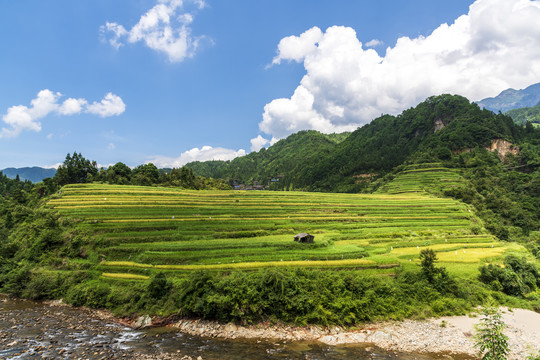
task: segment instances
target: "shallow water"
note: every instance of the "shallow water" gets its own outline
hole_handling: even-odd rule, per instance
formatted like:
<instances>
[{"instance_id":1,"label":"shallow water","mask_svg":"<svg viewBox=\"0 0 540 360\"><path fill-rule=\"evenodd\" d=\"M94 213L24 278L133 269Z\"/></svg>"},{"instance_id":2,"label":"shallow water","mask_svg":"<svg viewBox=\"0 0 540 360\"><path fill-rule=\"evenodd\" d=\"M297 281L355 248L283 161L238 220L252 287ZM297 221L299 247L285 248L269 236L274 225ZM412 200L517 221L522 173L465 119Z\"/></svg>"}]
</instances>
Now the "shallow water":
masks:
<instances>
[{"instance_id":1,"label":"shallow water","mask_svg":"<svg viewBox=\"0 0 540 360\"><path fill-rule=\"evenodd\" d=\"M225 340L191 336L169 328L154 328L146 330L134 330L114 323L101 320L88 310L61 306L51 306L44 303L3 298L0 302L0 358L17 359L35 359L39 358L60 359L82 358L87 359L128 359L135 358L162 359L181 358L186 355L196 359L200 356L203 360L254 359L310 359L314 360L349 359L388 359L421 360L442 359L442 355L411 354L387 352L374 347L354 345L331 346L316 342L293 342L258 340Z\"/></svg>"}]
</instances>

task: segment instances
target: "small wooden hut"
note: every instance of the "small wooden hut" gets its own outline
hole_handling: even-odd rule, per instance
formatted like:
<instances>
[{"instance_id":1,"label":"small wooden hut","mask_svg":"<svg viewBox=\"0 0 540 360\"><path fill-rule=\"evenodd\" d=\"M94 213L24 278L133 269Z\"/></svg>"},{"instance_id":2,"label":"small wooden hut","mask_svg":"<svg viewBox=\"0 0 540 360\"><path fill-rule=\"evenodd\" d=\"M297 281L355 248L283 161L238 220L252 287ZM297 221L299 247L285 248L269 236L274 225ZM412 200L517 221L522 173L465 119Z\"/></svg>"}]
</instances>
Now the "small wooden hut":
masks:
<instances>
[{"instance_id":1,"label":"small wooden hut","mask_svg":"<svg viewBox=\"0 0 540 360\"><path fill-rule=\"evenodd\" d=\"M307 233L300 233L295 236L294 237L294 241L301 243L313 243L314 241L314 236Z\"/></svg>"}]
</instances>

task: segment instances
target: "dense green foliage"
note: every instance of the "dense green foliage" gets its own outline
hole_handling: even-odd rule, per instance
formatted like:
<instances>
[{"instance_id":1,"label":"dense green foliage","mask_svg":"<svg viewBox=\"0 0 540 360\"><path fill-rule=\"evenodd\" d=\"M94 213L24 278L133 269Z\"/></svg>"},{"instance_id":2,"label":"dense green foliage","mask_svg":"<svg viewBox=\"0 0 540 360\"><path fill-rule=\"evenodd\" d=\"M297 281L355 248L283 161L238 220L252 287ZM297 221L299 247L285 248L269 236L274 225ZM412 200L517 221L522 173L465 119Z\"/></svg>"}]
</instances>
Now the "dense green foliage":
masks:
<instances>
[{"instance_id":1,"label":"dense green foliage","mask_svg":"<svg viewBox=\"0 0 540 360\"><path fill-rule=\"evenodd\" d=\"M305 173L315 166L321 159L330 156L338 144L347 137L349 133L327 135L314 131L301 131L279 141L268 149L264 148L258 152L254 152L227 162L223 161L195 162L186 165L199 175L225 179L231 184L235 183L250 184L254 181L271 185L271 189L284 189L291 190L306 187Z\"/></svg>"},{"instance_id":2,"label":"dense green foliage","mask_svg":"<svg viewBox=\"0 0 540 360\"><path fill-rule=\"evenodd\" d=\"M159 171L155 165L151 163L140 165L133 169L120 162L106 169L102 168L98 171L96 162L88 160L79 153L74 152L73 155L67 154L65 161L58 169L52 180L50 179L44 179L44 183L50 194L56 190L61 186L68 184L73 184L97 182L124 185L158 186L166 186L183 188L188 189L230 189L231 187L221 180L217 180L194 175L192 170L186 167L171 169L168 171Z\"/></svg>"},{"instance_id":3,"label":"dense green foliage","mask_svg":"<svg viewBox=\"0 0 540 360\"><path fill-rule=\"evenodd\" d=\"M328 325L333 324L350 325L358 323L383 319L399 319L449 313L462 313L481 301L481 296L488 296L487 292L474 293L462 286L457 294L439 292L417 272L402 273L395 279L370 276L359 272L326 272L303 270L283 270L270 269L249 273L234 272L225 277L207 272L196 272L189 275L180 291L179 300L184 306L181 313L226 321L237 321L250 322L268 318L302 324L312 323Z\"/></svg>"},{"instance_id":4,"label":"dense green foliage","mask_svg":"<svg viewBox=\"0 0 540 360\"><path fill-rule=\"evenodd\" d=\"M410 159L417 161L449 160L453 153L467 149L490 146L492 139L503 139L515 143L540 137L540 132L517 126L510 117L484 110L460 96L443 95L429 98L414 108L409 109L397 116L383 115L336 142L329 136L313 131L302 131L294 134L267 149L225 162L207 162L186 164L197 174L223 179L231 183L249 183L256 181L262 184L271 184L271 189L298 189L319 191L356 192L369 190L369 183L358 180L361 175L380 176L389 172L394 168ZM532 131L535 136L528 135L527 131Z\"/></svg>"},{"instance_id":5,"label":"dense green foliage","mask_svg":"<svg viewBox=\"0 0 540 360\"><path fill-rule=\"evenodd\" d=\"M527 124L527 122L533 123L540 124L540 103L535 106L516 109L506 112L506 115L510 116L516 123L523 125Z\"/></svg>"},{"instance_id":6,"label":"dense green foliage","mask_svg":"<svg viewBox=\"0 0 540 360\"><path fill-rule=\"evenodd\" d=\"M441 292L450 292L455 289L456 285L453 279L449 275L444 267L436 267L435 263L438 259L436 254L434 250L430 248L420 250L420 263L424 277L434 288Z\"/></svg>"},{"instance_id":7,"label":"dense green foliage","mask_svg":"<svg viewBox=\"0 0 540 360\"><path fill-rule=\"evenodd\" d=\"M483 282L490 285L494 290L501 291L509 295L518 296L523 296L537 290L540 286L540 271L537 266L529 262L524 258L519 258L513 255L505 257L504 263L504 267L495 264L491 264L480 267L480 275L479 279Z\"/></svg>"},{"instance_id":8,"label":"dense green foliage","mask_svg":"<svg viewBox=\"0 0 540 360\"><path fill-rule=\"evenodd\" d=\"M445 189L443 193L473 205L484 222L487 229L501 240L527 241L527 237L534 242L536 237L534 231L540 228L540 175L540 145L525 144L517 156L508 156L506 160L507 166L503 163L493 154L483 149L478 149L455 157L451 166L460 166L462 175L468 181L461 186Z\"/></svg>"},{"instance_id":9,"label":"dense green foliage","mask_svg":"<svg viewBox=\"0 0 540 360\"><path fill-rule=\"evenodd\" d=\"M11 179L6 176L0 172L0 199L3 199L5 197L10 197L15 196L13 197L21 199L21 192L28 191L32 188L32 183L29 181L22 181L15 179Z\"/></svg>"},{"instance_id":10,"label":"dense green foliage","mask_svg":"<svg viewBox=\"0 0 540 360\"><path fill-rule=\"evenodd\" d=\"M53 178L58 185L62 186L67 184L91 182L98 171L96 162L84 158L80 153L74 152L72 156L68 153L63 164L59 166Z\"/></svg>"}]
</instances>

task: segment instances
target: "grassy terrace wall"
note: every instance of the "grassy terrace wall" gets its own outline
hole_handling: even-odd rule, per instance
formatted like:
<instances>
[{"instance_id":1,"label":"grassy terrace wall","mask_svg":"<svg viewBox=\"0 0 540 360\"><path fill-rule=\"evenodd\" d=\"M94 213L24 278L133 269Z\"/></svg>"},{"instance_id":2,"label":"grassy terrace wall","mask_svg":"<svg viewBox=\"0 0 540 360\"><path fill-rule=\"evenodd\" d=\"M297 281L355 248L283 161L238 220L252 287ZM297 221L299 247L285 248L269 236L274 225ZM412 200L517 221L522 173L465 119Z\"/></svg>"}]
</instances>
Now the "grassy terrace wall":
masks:
<instances>
[{"instance_id":1,"label":"grassy terrace wall","mask_svg":"<svg viewBox=\"0 0 540 360\"><path fill-rule=\"evenodd\" d=\"M479 221L467 206L455 200L430 196L424 193L384 194L371 195L252 191L193 191L163 188L93 184L64 186L60 195L48 201L48 206L58 211L61 215L75 220L101 241L98 249L100 268L110 278L117 274L119 279L127 279L125 272L143 275L153 268L169 271L248 269L271 267L337 268L386 269L399 264L410 266L416 263L421 248L432 247L451 272L467 273L474 272L480 263L499 256L508 251L508 244L502 244L486 232ZM315 235L315 244L297 244L292 237L299 232L308 232Z\"/></svg>"}]
</instances>

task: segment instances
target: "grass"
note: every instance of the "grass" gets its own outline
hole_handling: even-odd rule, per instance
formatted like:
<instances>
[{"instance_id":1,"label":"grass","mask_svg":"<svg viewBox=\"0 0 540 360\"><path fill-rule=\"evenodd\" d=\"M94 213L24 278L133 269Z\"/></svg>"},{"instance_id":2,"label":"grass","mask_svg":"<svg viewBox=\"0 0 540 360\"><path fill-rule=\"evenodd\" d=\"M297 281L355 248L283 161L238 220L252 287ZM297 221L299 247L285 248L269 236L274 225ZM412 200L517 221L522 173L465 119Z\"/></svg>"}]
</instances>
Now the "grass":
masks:
<instances>
[{"instance_id":1,"label":"grass","mask_svg":"<svg viewBox=\"0 0 540 360\"><path fill-rule=\"evenodd\" d=\"M111 267L120 267L149 268L168 270L215 270L238 269L249 269L271 267L310 267L314 268L323 267L350 267L352 266L362 268L374 267L377 265L374 261L362 259L349 259L345 260L313 261L287 261L251 262L236 263L224 264L198 265L155 265L121 261L108 261L100 263L102 266Z\"/></svg>"},{"instance_id":2,"label":"grass","mask_svg":"<svg viewBox=\"0 0 540 360\"><path fill-rule=\"evenodd\" d=\"M124 273L102 273L102 277L126 280L147 280L150 278L147 276L134 274Z\"/></svg>"},{"instance_id":3,"label":"grass","mask_svg":"<svg viewBox=\"0 0 540 360\"><path fill-rule=\"evenodd\" d=\"M50 200L47 206L76 222L101 244L96 251L101 257L100 268L107 274L114 269L165 269L169 271L188 271L200 269L249 269L265 267L363 268L386 264L402 264L409 266L411 258L417 258L421 248L430 247L437 252L441 263L453 264L457 262L468 263L472 272L487 259L499 258L507 249L483 229L481 222L467 205L453 199L431 196L421 189L435 182L445 181L448 186L461 182L459 175L436 164L429 164L424 167L407 169L375 194L336 194L293 192L247 191L195 191L170 188L127 186L99 184L81 184L64 186L60 195ZM307 232L315 235L315 244L297 244L292 237L299 232ZM466 251L467 255L456 258L455 251Z\"/></svg>"}]
</instances>

